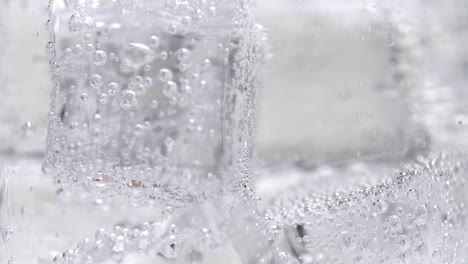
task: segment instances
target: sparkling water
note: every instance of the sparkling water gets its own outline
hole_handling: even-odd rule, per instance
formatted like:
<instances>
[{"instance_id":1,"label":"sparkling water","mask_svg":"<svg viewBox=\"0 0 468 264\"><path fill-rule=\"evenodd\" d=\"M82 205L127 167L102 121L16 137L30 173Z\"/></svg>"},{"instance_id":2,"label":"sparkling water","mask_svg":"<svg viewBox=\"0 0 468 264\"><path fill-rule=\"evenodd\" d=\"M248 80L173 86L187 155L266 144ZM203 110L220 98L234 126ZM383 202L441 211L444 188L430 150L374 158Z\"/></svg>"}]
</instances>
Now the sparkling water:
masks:
<instances>
[{"instance_id":1,"label":"sparkling water","mask_svg":"<svg viewBox=\"0 0 468 264\"><path fill-rule=\"evenodd\" d=\"M52 71L51 109L48 114L37 108L37 115L50 120L45 164L40 169L45 148L41 135L45 130L43 124L31 119L29 113L20 113L30 119L24 122L12 122L14 127L31 138L38 147L31 151L22 149L24 142L16 140L15 129L2 129L2 139L12 139L2 151L0 201L1 263L175 263L217 263L227 255L231 263L243 263L247 256L239 250L247 240L258 240L259 247L250 245L248 250L265 249L268 241L257 222L261 222L250 197L252 189L251 170L252 136L254 127L257 59L253 52L257 49L256 30L244 3L231 1L179 3L168 1L58 1L38 2L1 2L2 36L9 36L3 47L14 48L18 44L27 45L23 38L51 38L41 44L30 43L43 56L37 63ZM34 108L28 100L47 108L49 88L43 93L28 89L41 79L50 80L50 74L32 69L31 85L16 83L7 86L18 89L6 111L1 111L2 117L15 118L9 111ZM22 25L31 26L30 14L38 11L41 29L33 34L16 28ZM2 56L2 66L9 62L12 68L27 68L29 63ZM25 60L34 59L33 55L16 51L12 55ZM1 73L12 79L13 74L2 67ZM188 210L179 208L193 204ZM209 199L209 203L196 205ZM23 97L22 89L28 91Z\"/></svg>"},{"instance_id":2,"label":"sparkling water","mask_svg":"<svg viewBox=\"0 0 468 264\"><path fill-rule=\"evenodd\" d=\"M221 1L67 0L59 1L0 1L0 90L5 93L0 109L0 263L14 264L100 264L191 263L215 264L436 263L465 263L467 248L466 117L466 9L464 1L306 1ZM253 15L246 4L253 4Z\"/></svg>"},{"instance_id":3,"label":"sparkling water","mask_svg":"<svg viewBox=\"0 0 468 264\"><path fill-rule=\"evenodd\" d=\"M91 3L52 1L50 29L54 40L49 45L54 58L52 63L55 85L50 116L47 157L47 169L53 169L57 181L64 192L70 192L77 196L124 198L146 202L158 199L170 202L192 203L218 196L233 187L244 173L239 174L238 167L248 167L248 157L242 157L242 152L251 152L251 146L243 144L252 133L253 118L238 119L246 114L254 116L250 101L254 100L255 84L244 76L255 75L255 62L249 58L249 47L255 40L248 35L250 28L244 5L230 1L181 3L177 4L170 1L95 1Z\"/></svg>"},{"instance_id":4,"label":"sparkling water","mask_svg":"<svg viewBox=\"0 0 468 264\"><path fill-rule=\"evenodd\" d=\"M466 77L462 77L459 67L460 59L447 55L443 62L439 60L446 53L457 49L460 38L453 31L451 17L432 15L439 10L466 18L451 4L422 5L415 3L378 3L351 1L332 3L324 1L275 1L276 4L258 3L257 16L268 32L269 57L263 69L264 87L259 105L259 127L256 147L260 165L257 189L265 208L265 217L271 225L271 231L279 237L273 256L264 259L265 263L414 263L464 263L466 259L466 200L466 129L462 120L466 117L465 94ZM290 17L296 18L288 23L282 22Z\"/></svg>"}]
</instances>

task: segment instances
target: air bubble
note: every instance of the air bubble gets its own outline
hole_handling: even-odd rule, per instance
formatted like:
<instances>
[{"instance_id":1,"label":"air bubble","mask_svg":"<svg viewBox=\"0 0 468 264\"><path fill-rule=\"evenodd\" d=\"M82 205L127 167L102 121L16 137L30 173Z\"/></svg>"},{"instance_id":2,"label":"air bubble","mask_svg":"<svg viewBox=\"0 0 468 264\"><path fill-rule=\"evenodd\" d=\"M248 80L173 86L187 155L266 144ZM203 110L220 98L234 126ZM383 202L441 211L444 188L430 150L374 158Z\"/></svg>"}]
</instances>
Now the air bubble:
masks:
<instances>
[{"instance_id":1,"label":"air bubble","mask_svg":"<svg viewBox=\"0 0 468 264\"><path fill-rule=\"evenodd\" d=\"M154 35L150 37L149 46L152 48L157 48L160 44L160 39L156 36Z\"/></svg>"},{"instance_id":2,"label":"air bubble","mask_svg":"<svg viewBox=\"0 0 468 264\"><path fill-rule=\"evenodd\" d=\"M168 97L172 97L176 95L178 90L178 85L174 82L172 81L168 81L164 86L163 91L164 95L166 95Z\"/></svg>"},{"instance_id":3,"label":"air bubble","mask_svg":"<svg viewBox=\"0 0 468 264\"><path fill-rule=\"evenodd\" d=\"M82 93L80 96L80 100L84 102L88 100L88 94L86 93Z\"/></svg>"},{"instance_id":4,"label":"air bubble","mask_svg":"<svg viewBox=\"0 0 468 264\"><path fill-rule=\"evenodd\" d=\"M149 47L144 44L138 43L130 43L130 44L123 48L122 53L121 51L121 56L124 62L132 66L141 66L148 63L152 61L154 57L153 53Z\"/></svg>"},{"instance_id":5,"label":"air bubble","mask_svg":"<svg viewBox=\"0 0 468 264\"><path fill-rule=\"evenodd\" d=\"M353 249L355 246L354 239L351 234L347 231L342 231L338 236L338 244L342 250L347 251Z\"/></svg>"},{"instance_id":6,"label":"air bubble","mask_svg":"<svg viewBox=\"0 0 468 264\"><path fill-rule=\"evenodd\" d=\"M146 89L145 85L141 84L136 84L133 89L136 93L139 97L140 96L146 93Z\"/></svg>"},{"instance_id":7,"label":"air bubble","mask_svg":"<svg viewBox=\"0 0 468 264\"><path fill-rule=\"evenodd\" d=\"M84 184L83 182L83 187L89 192L93 194L101 196L110 194L111 193L113 189L111 185L111 177L109 176L104 172L99 170L95 171L91 171L83 170L80 172L82 173L82 177L85 177Z\"/></svg>"},{"instance_id":8,"label":"air bubble","mask_svg":"<svg viewBox=\"0 0 468 264\"><path fill-rule=\"evenodd\" d=\"M100 104L104 105L109 103L109 98L108 94L104 93L102 93L99 95L99 99L98 100Z\"/></svg>"},{"instance_id":9,"label":"air bubble","mask_svg":"<svg viewBox=\"0 0 468 264\"><path fill-rule=\"evenodd\" d=\"M93 116L93 119L95 123L99 123L102 119L102 117L99 113L95 113Z\"/></svg>"},{"instance_id":10,"label":"air bubble","mask_svg":"<svg viewBox=\"0 0 468 264\"><path fill-rule=\"evenodd\" d=\"M82 56L81 55L83 52L83 47L81 45L77 44L75 44L72 50L73 51L73 55L76 57Z\"/></svg>"},{"instance_id":11,"label":"air bubble","mask_svg":"<svg viewBox=\"0 0 468 264\"><path fill-rule=\"evenodd\" d=\"M390 232L395 233L400 233L402 230L403 226L401 221L399 217L395 215L391 215L386 221L386 223L390 231Z\"/></svg>"},{"instance_id":12,"label":"air bubble","mask_svg":"<svg viewBox=\"0 0 468 264\"><path fill-rule=\"evenodd\" d=\"M94 54L93 61L95 65L100 66L104 65L107 61L108 55L107 57L107 53L101 50L96 50Z\"/></svg>"},{"instance_id":13,"label":"air bubble","mask_svg":"<svg viewBox=\"0 0 468 264\"><path fill-rule=\"evenodd\" d=\"M75 14L74 14L70 17L68 25L70 31L76 34L78 34L82 32L85 26L85 17L82 15L77 13Z\"/></svg>"},{"instance_id":14,"label":"air bubble","mask_svg":"<svg viewBox=\"0 0 468 264\"><path fill-rule=\"evenodd\" d=\"M66 48L63 54L64 54L64 56L65 60L69 60L73 57L73 53L72 49L68 48Z\"/></svg>"},{"instance_id":15,"label":"air bubble","mask_svg":"<svg viewBox=\"0 0 468 264\"><path fill-rule=\"evenodd\" d=\"M112 249L113 252L119 253L125 251L125 241L123 236L118 236L116 239L116 241Z\"/></svg>"},{"instance_id":16,"label":"air bubble","mask_svg":"<svg viewBox=\"0 0 468 264\"><path fill-rule=\"evenodd\" d=\"M216 14L216 7L214 6L210 6L209 8L209 12L211 16L215 16Z\"/></svg>"},{"instance_id":17,"label":"air bubble","mask_svg":"<svg viewBox=\"0 0 468 264\"><path fill-rule=\"evenodd\" d=\"M174 24L173 24L169 26L168 31L169 34L173 35L177 34L177 26Z\"/></svg>"},{"instance_id":18,"label":"air bubble","mask_svg":"<svg viewBox=\"0 0 468 264\"><path fill-rule=\"evenodd\" d=\"M135 128L134 129L134 135L138 137L143 135L144 130L144 126L141 124L136 124ZM141 182L133 180L131 183L132 188L133 187L137 187L137 183L138 183L138 187L141 187Z\"/></svg>"},{"instance_id":19,"label":"air bubble","mask_svg":"<svg viewBox=\"0 0 468 264\"><path fill-rule=\"evenodd\" d=\"M288 263L289 258L289 254L286 252L281 252L278 254L280 258L282 263Z\"/></svg>"},{"instance_id":20,"label":"air bubble","mask_svg":"<svg viewBox=\"0 0 468 264\"><path fill-rule=\"evenodd\" d=\"M168 56L168 53L164 51L162 53L161 51L159 58L160 56L160 59L164 61L167 60Z\"/></svg>"},{"instance_id":21,"label":"air bubble","mask_svg":"<svg viewBox=\"0 0 468 264\"><path fill-rule=\"evenodd\" d=\"M191 24L192 22L192 18L189 16L184 16L181 20L181 24L185 26L187 26Z\"/></svg>"},{"instance_id":22,"label":"air bubble","mask_svg":"<svg viewBox=\"0 0 468 264\"><path fill-rule=\"evenodd\" d=\"M5 228L5 229L2 234L2 237L3 243L7 243L10 240L14 233L13 228L10 226L8 224Z\"/></svg>"},{"instance_id":23,"label":"air bubble","mask_svg":"<svg viewBox=\"0 0 468 264\"><path fill-rule=\"evenodd\" d=\"M115 82L109 82L111 83L107 84L108 91L108 95L110 96L114 96L119 92L120 88L119 84Z\"/></svg>"},{"instance_id":24,"label":"air bubble","mask_svg":"<svg viewBox=\"0 0 468 264\"><path fill-rule=\"evenodd\" d=\"M182 48L177 51L177 59L181 62L185 62L189 60L190 58L190 51L188 49Z\"/></svg>"},{"instance_id":25,"label":"air bubble","mask_svg":"<svg viewBox=\"0 0 468 264\"><path fill-rule=\"evenodd\" d=\"M374 206L373 206L375 210L378 214L382 214L387 212L389 208L389 205L386 201L382 200L377 200L374 204Z\"/></svg>"},{"instance_id":26,"label":"air bubble","mask_svg":"<svg viewBox=\"0 0 468 264\"><path fill-rule=\"evenodd\" d=\"M121 95L120 102L120 107L124 110L131 110L136 107L137 103L137 97L135 92L127 89L127 90L122 91L120 97Z\"/></svg>"},{"instance_id":27,"label":"air bubble","mask_svg":"<svg viewBox=\"0 0 468 264\"><path fill-rule=\"evenodd\" d=\"M164 68L165 69L161 69L158 75L158 79L163 82L167 82L173 80L173 74L171 70Z\"/></svg>"},{"instance_id":28,"label":"air bubble","mask_svg":"<svg viewBox=\"0 0 468 264\"><path fill-rule=\"evenodd\" d=\"M85 48L85 49L87 53L91 53L94 52L95 48L93 44L89 43L88 43Z\"/></svg>"},{"instance_id":29,"label":"air bubble","mask_svg":"<svg viewBox=\"0 0 468 264\"><path fill-rule=\"evenodd\" d=\"M144 80L144 85L147 87L151 87L153 84L153 79L150 77L146 77Z\"/></svg>"},{"instance_id":30,"label":"air bubble","mask_svg":"<svg viewBox=\"0 0 468 264\"><path fill-rule=\"evenodd\" d=\"M395 239L396 245L401 251L406 251L411 248L411 240L408 236L404 235L400 235Z\"/></svg>"},{"instance_id":31,"label":"air bubble","mask_svg":"<svg viewBox=\"0 0 468 264\"><path fill-rule=\"evenodd\" d=\"M91 76L90 81L90 86L96 89L98 89L102 87L103 83L102 77L100 75L96 74L95 74Z\"/></svg>"}]
</instances>

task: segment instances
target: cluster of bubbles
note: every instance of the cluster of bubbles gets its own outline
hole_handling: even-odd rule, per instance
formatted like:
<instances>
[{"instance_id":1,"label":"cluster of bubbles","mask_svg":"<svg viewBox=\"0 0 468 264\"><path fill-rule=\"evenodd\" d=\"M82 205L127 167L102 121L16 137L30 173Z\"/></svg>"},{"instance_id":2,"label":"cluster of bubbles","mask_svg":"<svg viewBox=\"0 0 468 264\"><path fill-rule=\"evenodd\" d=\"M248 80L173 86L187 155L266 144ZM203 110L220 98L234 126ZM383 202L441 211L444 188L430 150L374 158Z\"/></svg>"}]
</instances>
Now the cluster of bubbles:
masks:
<instances>
[{"instance_id":1,"label":"cluster of bubbles","mask_svg":"<svg viewBox=\"0 0 468 264\"><path fill-rule=\"evenodd\" d=\"M254 203L248 198L231 198L208 202L195 206L174 212L172 208L168 207L165 216L160 221L143 223L138 225L117 225L111 230L100 229L95 232L94 238L85 238L73 248L65 252L53 254L52 260L48 258L44 260L44 264L57 263L63 264L132 263L195 263L217 263L211 261L210 251L223 247L228 249L225 253L229 253L229 246L236 249L247 246L245 243L249 237L257 239L261 242L255 244L249 243L248 247L256 253L252 255L264 254L271 242L263 231L266 227L260 213L256 211ZM241 258L246 261L255 259L255 256L239 254Z\"/></svg>"},{"instance_id":2,"label":"cluster of bubbles","mask_svg":"<svg viewBox=\"0 0 468 264\"><path fill-rule=\"evenodd\" d=\"M271 208L267 210L266 217L274 226L282 228L281 238L285 244L290 245L292 249L288 250L286 246L279 246L285 259L284 263L433 263L462 263L466 260L466 206L468 185L464 173L466 165L464 161L465 153L444 153L427 157L420 157L413 163L408 164L382 183L374 184L355 184L346 189L339 183L333 181L334 175L329 176L327 186L335 186L335 191L320 191L319 183L312 181L295 188L273 201ZM374 175L375 180L382 179L382 175ZM338 170L331 173L344 173ZM370 173L376 172L369 167Z\"/></svg>"},{"instance_id":3,"label":"cluster of bubbles","mask_svg":"<svg viewBox=\"0 0 468 264\"><path fill-rule=\"evenodd\" d=\"M148 202L158 199L171 203L187 204L225 195L225 191L249 190L249 200L253 192L250 165L255 127L255 78L258 49L253 43L255 33L246 17L248 13L241 2L233 21L226 22L226 13L233 1L94 1L85 5L83 1L66 0L61 6L59 1L52 1L50 27L52 38L48 48L52 55L51 67L55 87L52 95L46 171L52 170L61 191L88 198ZM451 152L437 155L420 156L381 183L376 182L383 178L372 167L366 172L369 183L360 184L339 182L340 169L331 169L325 180L327 188L336 187L333 191L322 191L316 181L301 184L275 199L260 220L253 216L254 221L248 225L248 215L256 208L243 206L245 218L232 218L238 211L231 212L215 220L230 228L216 231L204 224L185 227L172 221L148 223L130 227L116 226L112 231L98 230L94 239L85 239L73 249L56 256L53 263L89 263L124 262L129 256L149 258L162 262L199 263L203 261L205 251L232 241L231 233L247 227L261 229L254 238L240 240L242 244L255 245L263 243L249 263L301 263L305 264L340 263L465 263L467 244L466 182L464 153ZM414 34L406 34L404 27L396 30L388 45L397 51L394 78L397 87L416 87L411 71L403 70L414 65ZM415 117L425 117L415 109Z\"/></svg>"},{"instance_id":4,"label":"cluster of bubbles","mask_svg":"<svg viewBox=\"0 0 468 264\"><path fill-rule=\"evenodd\" d=\"M241 116L247 111L252 117L252 105L244 102L255 100L249 91L255 88L255 83L241 76L254 75L255 63L249 46L254 44L251 25L245 3L233 1L138 1L90 1L56 0L51 2L49 27L52 41L46 46L52 56L51 67L54 84L47 147L46 172L56 175L56 181L60 186L60 191L87 199L125 197L135 201L162 200L180 202L196 202L217 196L231 183L235 182L236 163L249 161L240 158L244 139L250 137L253 126L240 125Z\"/></svg>"},{"instance_id":5,"label":"cluster of bubbles","mask_svg":"<svg viewBox=\"0 0 468 264\"><path fill-rule=\"evenodd\" d=\"M453 117L457 115L458 100L452 97L456 94L455 88L439 84L438 75L427 76L423 73L428 65L424 55L429 48L423 38L428 35L433 27L426 26L434 21L419 22L417 18L397 10L381 10L386 22L379 26L387 33L388 46L391 51L390 87L398 92L410 106L411 122L428 134L414 142L420 151L413 160L390 175L389 169L381 164L356 164L343 168L323 168L317 170L285 193L273 200L266 212L265 217L271 224L271 232L277 234L277 263L308 264L335 263L462 263L468 262L467 223L467 212L466 151L457 149L464 149L463 130L454 127ZM266 257L262 263L269 263L270 259Z\"/></svg>"},{"instance_id":6,"label":"cluster of bubbles","mask_svg":"<svg viewBox=\"0 0 468 264\"><path fill-rule=\"evenodd\" d=\"M160 222L154 222L128 227L116 226L111 230L100 229L96 232L93 239L85 239L74 248L53 257L52 263L74 264L97 263L107 263L107 261L115 261L111 263L119 263L123 261L173 261L179 257L184 253L186 263L199 263L203 257L202 252L209 247L214 247L218 239L213 234L211 230L207 228L203 228L197 229L192 227L188 229L181 228L174 224L167 226Z\"/></svg>"}]
</instances>

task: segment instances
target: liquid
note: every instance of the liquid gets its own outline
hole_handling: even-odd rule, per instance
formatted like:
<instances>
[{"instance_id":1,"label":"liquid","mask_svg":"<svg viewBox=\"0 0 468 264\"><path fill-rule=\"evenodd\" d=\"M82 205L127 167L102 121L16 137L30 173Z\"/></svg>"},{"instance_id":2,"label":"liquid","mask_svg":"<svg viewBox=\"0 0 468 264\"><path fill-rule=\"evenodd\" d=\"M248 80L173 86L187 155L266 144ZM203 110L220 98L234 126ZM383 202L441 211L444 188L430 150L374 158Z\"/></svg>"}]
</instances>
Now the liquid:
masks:
<instances>
[{"instance_id":1,"label":"liquid","mask_svg":"<svg viewBox=\"0 0 468 264\"><path fill-rule=\"evenodd\" d=\"M240 55L254 44L250 31L245 35L234 35L231 15L227 24L217 23L215 29L208 28L225 10L210 5L204 7L209 25L200 17L184 17L185 7L169 6L178 12L177 19L143 11L156 9L151 0L134 7L130 1L52 1L49 21L43 17L51 38L40 47L45 56L48 51L53 57L50 66L53 85L47 155L48 162L41 169L42 153L45 146L41 143L36 157L8 153L5 157L10 189L9 200L4 199L3 172L0 206L3 215L4 208L12 208L9 217L1 220L2 244L0 260L6 263L99 263L188 262L218 263L219 259L228 255L233 263L243 263L235 246L221 244L226 238L223 228L242 215L239 210L248 206L228 196L216 202L225 206L209 210L200 209L184 211L179 207L217 197L223 194L247 189L251 181L249 162L252 146L244 142L251 139L251 118L253 98L254 84L245 88L249 78L241 79L237 71L248 71L245 65L253 66L256 62L251 59L244 61ZM39 132L46 130L32 122L26 122L18 127L40 143ZM37 104L48 105L48 101L36 96ZM1 10L10 13L12 7L2 3ZM227 220L226 207L236 216ZM20 3L9 3L21 11ZM47 3L36 3L45 10ZM151 228L162 225L157 233ZM238 121L242 116L245 123L241 126ZM232 209L233 204L246 206ZM29 56L15 51L16 56Z\"/></svg>"},{"instance_id":2,"label":"liquid","mask_svg":"<svg viewBox=\"0 0 468 264\"><path fill-rule=\"evenodd\" d=\"M193 5L185 7L147 1L131 7L122 4L97 1L89 5L64 3L60 1L54 1L51 9L54 63L58 66L53 71L56 87L53 97L48 143L48 166L56 169L57 181L64 191L70 191L73 185L81 185L78 196L116 197L123 196L144 202L155 199L185 203L196 202L217 196L224 191L226 186L235 181L236 157L241 152L235 141L245 131L240 131L236 115L241 111L248 111L248 105L242 105L242 98L246 96L238 72L243 70L247 62L242 57L243 42L249 41L242 28L241 11L237 14L234 8L230 17L225 17L226 8L220 3L216 5L202 4L194 16ZM220 16L225 19L216 25L206 26L219 20Z\"/></svg>"},{"instance_id":3,"label":"liquid","mask_svg":"<svg viewBox=\"0 0 468 264\"><path fill-rule=\"evenodd\" d=\"M235 102L249 107L237 108L232 120L249 120L232 126L249 130L230 138L219 132L226 117L211 108L197 116L207 116L198 133L198 126L168 136L176 143L190 135L196 139L176 151L175 168L188 168L198 179L191 174L152 177L182 186L160 203L143 191L146 178L133 178L137 174L126 171L117 174L122 185L109 185L104 172L74 178L75 173L56 176L55 181L65 179L59 184L41 173L44 125L29 116L26 110L34 106L9 96L5 102L9 110L0 112L2 116L16 117L3 143L19 151L2 151L5 171L0 177L0 219L1 237L0 260L4 263L176 263L405 263L464 263L466 249L466 176L464 147L466 127L465 88L462 23L467 10L449 3L398 3L391 7L370 1L316 2L311 11L296 3L258 4L256 11L267 17L272 58L264 68L272 72L266 78L261 102L257 142L260 165L256 189L252 187L252 168L249 164L255 113L254 103L247 96ZM130 157L118 160L116 167L160 166L160 159L144 163L134 147L130 153L117 151L134 139L153 150L159 147L165 151L174 144L161 132L189 124L195 103L208 104L226 94L208 92L180 103L180 78L186 74L176 64L186 61L209 68L196 88L208 87L223 78L220 73L235 68L207 55L199 42L192 48L188 39L194 34L214 45L231 42L221 34L210 40L196 30L188 30L182 38L172 34L195 20L181 17L174 27L137 27L131 23L159 16L135 12L134 1L119 1L122 5L120 23L107 23L119 15L99 16L100 12L82 14L73 11L63 14L59 33L48 48L61 47L59 61L71 68L62 69L55 80L76 86L63 86L58 94L54 93L52 134L48 143L64 153L49 153L59 169L72 160L89 165L99 163L98 157ZM236 167L236 174L212 173L222 183L205 187L211 193L206 197L198 193L205 191L203 175L217 170L219 164L232 168L230 158L216 161L213 148L232 144L241 149L231 160L244 160L243 166ZM2 57L2 73L20 75L33 64L26 51L36 43L14 39L8 45L21 50ZM23 85L9 85L15 96L46 108L48 93L33 93L41 75L32 67L31 78L11 78L16 82L26 79ZM34 11L23 11L20 0L8 7L0 5L0 13L7 26L40 25L17 21ZM114 14L113 1L88 1L90 10L102 10ZM103 147L104 131L114 131L122 145ZM240 197L228 195L215 199L220 184L228 193L241 191ZM99 29L87 27L89 17L102 22ZM36 33L16 29L14 33L36 39ZM117 129L105 123L131 125L131 130ZM75 144L83 138L91 143L92 149ZM33 156L19 146L38 148ZM197 199L193 199L179 190L187 187ZM147 130L146 117L152 127L163 127L156 131ZM260 210L250 197L261 197ZM393 21L401 14L413 20ZM215 137L205 133L209 127L215 128ZM84 2L66 1L67 8ZM283 49L277 48L282 39L288 39ZM202 196L210 201L193 205ZM384 9L397 16L381 16ZM48 3L36 2L44 11ZM171 97L177 97L176 107L172 107ZM378 83L386 83L386 89L378 89ZM200 160L200 164L192 164L193 156ZM20 123L18 112L27 116ZM69 110L68 116L60 115L63 109ZM176 199L172 207L162 205ZM28 44L28 49L21 49L19 43ZM92 36L83 43L87 31ZM120 67L123 61L133 67ZM6 192L5 175L9 178ZM43 167L51 175L50 166Z\"/></svg>"},{"instance_id":4,"label":"liquid","mask_svg":"<svg viewBox=\"0 0 468 264\"><path fill-rule=\"evenodd\" d=\"M456 120L465 114L461 95L465 81L431 70L443 66L431 63L440 49L447 51L456 46L442 44L433 38L424 43L424 34L434 35L432 24L445 25L436 32L457 42L450 31L446 18L439 17L433 20L427 17L437 7L427 7L422 13L420 7L405 5L404 12L400 9L402 5L375 4L370 6L348 1L339 8L324 2L304 2L292 4L279 1L258 11L258 16L268 30L271 55L265 66L264 73L265 85L259 105L259 132L257 142L260 165L257 189L273 231L279 238L273 256L264 259L264 263L413 263L441 262L462 263L466 258L465 232L461 231L466 222L463 212L457 213L449 220L445 217L466 203L466 176L463 168L466 154L463 136L467 129ZM457 67L456 59L445 61L445 67ZM284 23L287 17L295 17L294 21ZM448 6L439 8L455 11Z\"/></svg>"}]
</instances>

